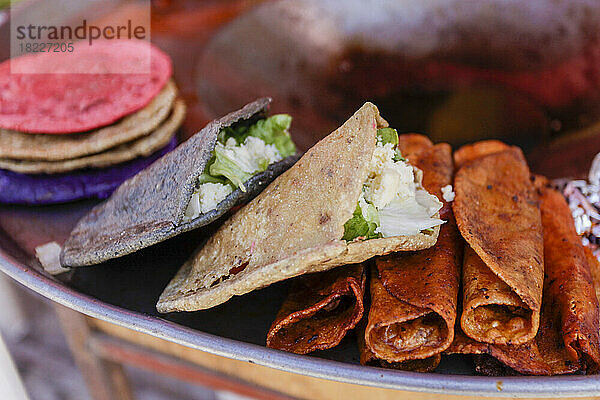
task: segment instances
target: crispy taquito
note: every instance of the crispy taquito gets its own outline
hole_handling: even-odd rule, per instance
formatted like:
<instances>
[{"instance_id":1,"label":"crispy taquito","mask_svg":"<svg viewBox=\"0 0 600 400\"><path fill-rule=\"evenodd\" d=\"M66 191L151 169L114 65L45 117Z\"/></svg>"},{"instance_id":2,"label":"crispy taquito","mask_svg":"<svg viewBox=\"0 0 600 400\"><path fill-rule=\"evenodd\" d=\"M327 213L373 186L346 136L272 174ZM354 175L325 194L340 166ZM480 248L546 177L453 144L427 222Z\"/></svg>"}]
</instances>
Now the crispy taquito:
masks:
<instances>
[{"instance_id":1,"label":"crispy taquito","mask_svg":"<svg viewBox=\"0 0 600 400\"><path fill-rule=\"evenodd\" d=\"M333 347L339 344L349 330L353 329L361 319L364 311L363 301L366 278L365 268L363 264L353 264L318 273L305 275L297 278L291 286L290 291L268 333L267 338L267 346L273 348L301 354Z\"/></svg>"},{"instance_id":2,"label":"crispy taquito","mask_svg":"<svg viewBox=\"0 0 600 400\"><path fill-rule=\"evenodd\" d=\"M541 218L537 196L530 178L529 168L520 149L495 141L483 141L459 149L455 154L455 163L460 166L455 176L455 188L456 196L453 208L459 230L466 242L463 265L463 304L461 327L465 334L479 342L499 344L523 344L534 338L538 329L542 299L543 267L543 244Z\"/></svg>"},{"instance_id":3,"label":"crispy taquito","mask_svg":"<svg viewBox=\"0 0 600 400\"><path fill-rule=\"evenodd\" d=\"M365 342L365 331L368 320L367 314L365 315L356 328L357 341L360 355L360 362L362 365L394 369L415 371L418 372L431 372L438 366L441 360L441 354L437 354L433 356L423 359L417 359L400 362L388 362L377 357L367 346Z\"/></svg>"},{"instance_id":4,"label":"crispy taquito","mask_svg":"<svg viewBox=\"0 0 600 400\"><path fill-rule=\"evenodd\" d=\"M364 338L367 349L362 351L363 362L378 359L382 365L405 369L433 369L439 362L439 354L453 342L463 243L457 230L449 203L445 202L439 216L447 222L442 226L436 245L423 251L391 254L376 259L371 284L371 305ZM412 134L399 136L399 148L411 163L423 171L423 185L430 192L443 199L442 188L452 183L453 173L453 164L450 145L446 144L433 145L425 136Z\"/></svg>"},{"instance_id":5,"label":"crispy taquito","mask_svg":"<svg viewBox=\"0 0 600 400\"><path fill-rule=\"evenodd\" d=\"M486 373L497 371L508 374L512 370L522 374L551 375L579 372L596 373L600 366L598 302L594 288L590 266L597 271L597 260L583 245L575 230L572 216L568 204L559 192L546 186L543 179L537 178L536 182L540 200L544 241L545 273L543 300L540 327L535 338L527 343L519 345L494 345L474 341L458 330L455 341L448 352L452 352L490 355L511 369L499 369L494 366L494 361L486 357L477 357L476 362L476 370Z\"/></svg>"}]
</instances>

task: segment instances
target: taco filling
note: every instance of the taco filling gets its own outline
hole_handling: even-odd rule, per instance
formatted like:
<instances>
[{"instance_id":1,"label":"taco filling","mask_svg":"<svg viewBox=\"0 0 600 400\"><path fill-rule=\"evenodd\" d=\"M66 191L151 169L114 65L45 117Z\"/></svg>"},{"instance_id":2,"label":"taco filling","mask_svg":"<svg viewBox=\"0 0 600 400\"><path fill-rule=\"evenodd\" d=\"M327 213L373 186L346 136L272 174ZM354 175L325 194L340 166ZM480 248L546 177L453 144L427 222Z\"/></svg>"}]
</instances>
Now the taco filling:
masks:
<instances>
[{"instance_id":1,"label":"taco filling","mask_svg":"<svg viewBox=\"0 0 600 400\"><path fill-rule=\"evenodd\" d=\"M377 130L377 144L370 163L368 176L363 185L363 189L359 197L357 206L352 217L344 225L344 240L351 241L358 239L363 240L386 237L415 235L428 230L443 223L441 219L435 217L436 213L441 209L443 205L436 196L427 192L421 185L422 172L409 164L397 147L398 143L398 135L395 129L389 128L382 128Z\"/></svg>"},{"instance_id":2,"label":"taco filling","mask_svg":"<svg viewBox=\"0 0 600 400\"><path fill-rule=\"evenodd\" d=\"M184 217L185 221L192 220L216 208L218 204L236 189L246 192L245 182L255 174L266 170L268 166L296 153L296 149L289 133L292 117L286 114L280 114L259 120L252 124L243 121L231 127L223 128L219 133L212 157L199 177L194 191Z\"/></svg>"}]
</instances>

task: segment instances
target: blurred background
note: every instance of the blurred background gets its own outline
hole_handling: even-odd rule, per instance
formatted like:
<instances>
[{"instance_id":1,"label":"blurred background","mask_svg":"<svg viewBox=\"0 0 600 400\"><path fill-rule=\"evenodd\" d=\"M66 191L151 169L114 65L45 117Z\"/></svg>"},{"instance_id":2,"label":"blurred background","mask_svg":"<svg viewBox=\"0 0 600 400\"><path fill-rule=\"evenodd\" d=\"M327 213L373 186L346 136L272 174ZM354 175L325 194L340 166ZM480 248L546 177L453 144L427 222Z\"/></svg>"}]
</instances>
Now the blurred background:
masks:
<instances>
[{"instance_id":1,"label":"blurred background","mask_svg":"<svg viewBox=\"0 0 600 400\"><path fill-rule=\"evenodd\" d=\"M584 177L595 154L600 150L600 7L596 1L506 0L343 0L151 0L151 40L173 57L175 78L190 109L181 136L190 136L208 122L260 96L273 96L273 112L288 112L295 117L292 133L301 150L305 150L344 121L365 101L373 101L390 124L401 132L427 133L434 142L446 141L455 146L485 138L497 138L523 147L533 171L553 177ZM88 399L85 381L73 360L53 306L48 302L1 277L0 303L3 309L0 328L31 399ZM13 13L40 13L69 22L91 11L96 20L133 17L142 12L147 2L108 0L13 0ZM230 392L193 385L133 368L127 370L132 390L140 399L233 398ZM0 0L0 61L9 58L9 0Z\"/></svg>"}]
</instances>

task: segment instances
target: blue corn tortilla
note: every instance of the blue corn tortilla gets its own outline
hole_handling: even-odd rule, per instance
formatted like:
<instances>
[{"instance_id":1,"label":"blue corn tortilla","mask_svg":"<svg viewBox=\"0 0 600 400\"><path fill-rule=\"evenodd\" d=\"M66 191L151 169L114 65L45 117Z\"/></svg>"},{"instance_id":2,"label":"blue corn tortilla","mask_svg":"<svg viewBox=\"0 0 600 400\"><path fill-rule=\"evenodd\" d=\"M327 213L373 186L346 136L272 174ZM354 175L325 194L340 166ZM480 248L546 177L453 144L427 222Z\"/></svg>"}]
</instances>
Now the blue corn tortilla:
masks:
<instances>
[{"instance_id":1,"label":"blue corn tortilla","mask_svg":"<svg viewBox=\"0 0 600 400\"><path fill-rule=\"evenodd\" d=\"M136 159L122 164L100 169L89 169L59 174L23 174L0 169L0 203L27 205L45 205L70 202L78 200L91 198L102 199L108 198L120 184L133 176L176 147L178 141L174 135L168 145L149 156Z\"/></svg>"},{"instance_id":2,"label":"blue corn tortilla","mask_svg":"<svg viewBox=\"0 0 600 400\"><path fill-rule=\"evenodd\" d=\"M95 207L78 222L65 243L61 253L61 264L65 267L76 267L96 264L132 253L180 234L209 224L219 218L236 205L249 201L261 192L278 176L294 164L300 156L295 154L269 166L265 171L256 174L244 183L247 191L236 189L212 210L190 221L184 221L184 215L199 178L213 154L218 133L223 129L241 121L255 122L266 117L271 98L261 98L217 120L211 122L184 143L149 167L121 185L107 201Z\"/></svg>"}]
</instances>

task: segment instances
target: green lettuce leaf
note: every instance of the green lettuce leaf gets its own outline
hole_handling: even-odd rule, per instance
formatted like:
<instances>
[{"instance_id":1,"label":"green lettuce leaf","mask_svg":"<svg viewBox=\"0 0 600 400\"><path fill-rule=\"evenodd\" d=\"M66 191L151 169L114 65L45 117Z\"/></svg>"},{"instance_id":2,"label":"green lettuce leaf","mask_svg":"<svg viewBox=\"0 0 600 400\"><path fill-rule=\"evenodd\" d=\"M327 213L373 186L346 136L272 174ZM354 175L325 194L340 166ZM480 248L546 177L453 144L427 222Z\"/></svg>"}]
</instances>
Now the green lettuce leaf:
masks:
<instances>
[{"instance_id":1,"label":"green lettuce leaf","mask_svg":"<svg viewBox=\"0 0 600 400\"><path fill-rule=\"evenodd\" d=\"M222 147L216 145L215 150L215 159L208 169L211 176L214 177L220 175L222 175L228 179L235 187L239 187L242 191L246 192L245 186L242 184L253 175L247 172L237 163L235 159L229 157Z\"/></svg>"},{"instance_id":2,"label":"green lettuce leaf","mask_svg":"<svg viewBox=\"0 0 600 400\"><path fill-rule=\"evenodd\" d=\"M296 148L292 140L288 131L291 125L292 117L287 114L278 114L256 122L255 124L250 126L245 133L242 134L241 139L238 143L242 142L249 136L253 136L261 139L267 144L273 144L277 149L283 158L285 158L296 153Z\"/></svg>"},{"instance_id":3,"label":"green lettuce leaf","mask_svg":"<svg viewBox=\"0 0 600 400\"><path fill-rule=\"evenodd\" d=\"M252 136L260 139L268 145L274 145L283 159L296 153L296 149L288 131L291 125L292 117L286 114L277 114L249 125L243 121L232 126L221 129L217 138L218 142L224 146L230 138L235 139L237 145L242 145L248 137ZM248 170L247 162L231 156L231 152L227 152L216 146L214 154L199 179L199 184L208 182L215 183L231 184L235 187L239 187L245 191L243 183L253 175ZM258 171L265 171L270 163L269 158L261 158L256 161L258 165Z\"/></svg>"},{"instance_id":4,"label":"green lettuce leaf","mask_svg":"<svg viewBox=\"0 0 600 400\"><path fill-rule=\"evenodd\" d=\"M221 144L225 145L226 141L230 138L234 138L239 145L241 143L240 139L248 129L248 127L243 125L237 125L235 128L230 126L231 127L226 127L221 129L218 134L217 139Z\"/></svg>"},{"instance_id":5,"label":"green lettuce leaf","mask_svg":"<svg viewBox=\"0 0 600 400\"><path fill-rule=\"evenodd\" d=\"M364 218L362 210L358 203L353 215L354 216L344 224L344 234L342 240L351 241L359 237L364 237L366 240L381 237L381 234L375 232L378 225L374 220L368 221ZM373 205L373 210L369 210L366 214L370 217L372 212L375 212L375 217L377 212Z\"/></svg>"},{"instance_id":6,"label":"green lettuce leaf","mask_svg":"<svg viewBox=\"0 0 600 400\"><path fill-rule=\"evenodd\" d=\"M395 154L393 158L393 161L397 162L398 161L408 161L403 156L398 148L395 149Z\"/></svg>"},{"instance_id":7,"label":"green lettuce leaf","mask_svg":"<svg viewBox=\"0 0 600 400\"><path fill-rule=\"evenodd\" d=\"M198 180L198 184L200 185L204 183L213 183L230 184L230 183L226 178L222 176L218 176L218 177L210 175L211 174L207 172L206 168L204 172L199 176Z\"/></svg>"},{"instance_id":8,"label":"green lettuce leaf","mask_svg":"<svg viewBox=\"0 0 600 400\"><path fill-rule=\"evenodd\" d=\"M388 143L395 145L393 146L397 146L399 141L397 132L395 129L387 127L388 128L381 128L377 130L377 140L383 144L384 145Z\"/></svg>"},{"instance_id":9,"label":"green lettuce leaf","mask_svg":"<svg viewBox=\"0 0 600 400\"><path fill-rule=\"evenodd\" d=\"M253 136L261 139L267 144L273 144L281 154L282 158L285 158L296 153L296 148L292 140L288 131L291 125L292 117L287 114L277 114L270 117L258 121L254 124L249 126L241 124L238 124L233 127L223 128L218 135L218 140L224 145L229 138L234 138L238 144L243 143L248 136Z\"/></svg>"},{"instance_id":10,"label":"green lettuce leaf","mask_svg":"<svg viewBox=\"0 0 600 400\"><path fill-rule=\"evenodd\" d=\"M383 145L390 143L395 147L395 154L393 160L396 161L407 161L402 155L400 151L397 146L399 142L398 134L396 130L392 128L386 127L388 128L381 128L377 130L377 140Z\"/></svg>"}]
</instances>

